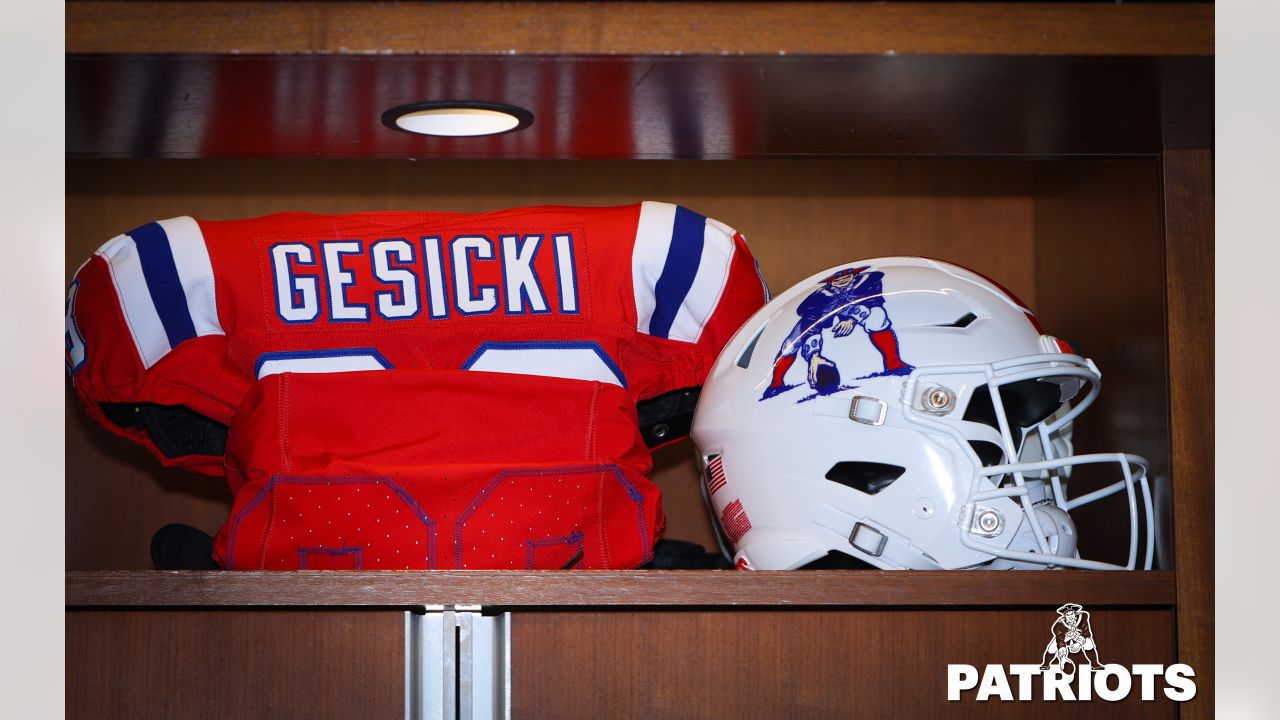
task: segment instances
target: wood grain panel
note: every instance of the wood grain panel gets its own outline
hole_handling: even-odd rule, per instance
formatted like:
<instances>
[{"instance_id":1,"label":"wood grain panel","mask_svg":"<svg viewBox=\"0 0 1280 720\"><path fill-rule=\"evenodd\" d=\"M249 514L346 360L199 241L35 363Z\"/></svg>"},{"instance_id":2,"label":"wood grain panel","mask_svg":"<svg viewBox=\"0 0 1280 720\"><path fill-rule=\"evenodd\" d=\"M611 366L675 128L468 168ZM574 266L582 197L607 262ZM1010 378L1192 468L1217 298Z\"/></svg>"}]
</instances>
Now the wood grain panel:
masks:
<instances>
[{"instance_id":1,"label":"wood grain panel","mask_svg":"<svg viewBox=\"0 0 1280 720\"><path fill-rule=\"evenodd\" d=\"M434 604L503 606L660 605L729 606L735 605L820 606L928 605L1048 604L1061 605L1061 598L1092 605L1170 605L1173 600L1172 573L1165 571L1141 572L1057 571L1036 572L882 571L863 570L762 572L716 571L420 571L164 572L88 571L67 573L67 606L148 606L227 605L307 606L324 605L399 606Z\"/></svg>"},{"instance_id":2,"label":"wood grain panel","mask_svg":"<svg viewBox=\"0 0 1280 720\"><path fill-rule=\"evenodd\" d=\"M1159 517L1157 566L1172 567L1169 543L1169 422L1159 168L1155 160L1045 162L1036 165L1034 214L1037 303L1033 306L1047 331L1077 344L1083 353L1097 363L1102 375L1102 394L1075 424L1073 437L1077 453L1126 451L1146 457L1151 463L1150 475ZM1129 524L1126 503L1118 497L1079 509L1073 514L1082 525L1081 547L1085 555L1122 563L1127 558ZM1072 494L1076 496L1121 478L1118 468L1078 468L1072 476Z\"/></svg>"},{"instance_id":3,"label":"wood grain panel","mask_svg":"<svg viewBox=\"0 0 1280 720\"><path fill-rule=\"evenodd\" d=\"M646 199L679 202L742 230L775 292L821 269L855 259L889 255L926 255L967 265L1000 280L1033 305L1038 297L1033 273L1031 163L966 160L793 160L710 162L220 161L71 161L67 162L66 279L95 248L115 235L155 219L187 214L206 219L246 217L288 210L337 213L373 210L443 210L475 212L535 204L620 205ZM154 460L125 441L92 425L70 398L67 415L67 565L69 569L149 569L148 542L153 531L167 522L184 522L212 532L224 521L230 499L220 480L160 469ZM716 546L700 496L691 446L683 442L659 453L653 478L667 498L668 536Z\"/></svg>"},{"instance_id":4,"label":"wood grain panel","mask_svg":"<svg viewBox=\"0 0 1280 720\"><path fill-rule=\"evenodd\" d=\"M1056 616L1052 604L1039 609L914 612L910 611L598 612L517 613L512 621L513 716L522 719L619 717L740 718L1028 718L1174 718L1178 710L1160 694L1158 702L1140 702L1136 692L1123 702L974 702L972 692L953 704L946 700L946 664L1039 663ZM1102 662L1167 664L1173 661L1172 618L1168 610L1124 610L1088 607Z\"/></svg>"},{"instance_id":5,"label":"wood grain panel","mask_svg":"<svg viewBox=\"0 0 1280 720\"><path fill-rule=\"evenodd\" d=\"M1168 357L1171 386L1170 410L1173 418L1172 446L1173 516L1178 594L1178 658L1203 674L1199 695L1183 714L1187 718L1213 718L1214 610L1214 452L1215 411L1214 400L1214 346L1209 340L1214 334L1214 166L1212 149L1166 151L1162 165L1169 339Z\"/></svg>"},{"instance_id":6,"label":"wood grain panel","mask_svg":"<svg viewBox=\"0 0 1280 720\"><path fill-rule=\"evenodd\" d=\"M1211 55L1214 50L1212 5L999 4L995 3L711 3L443 2L427 3L301 2L82 2L67 2L67 53L319 53L704 54L952 54Z\"/></svg>"},{"instance_id":7,"label":"wood grain panel","mask_svg":"<svg viewBox=\"0 0 1280 720\"><path fill-rule=\"evenodd\" d=\"M395 611L170 611L73 611L66 614L66 717L104 720L261 718L265 720L328 718L404 718L403 613Z\"/></svg>"},{"instance_id":8,"label":"wood grain panel","mask_svg":"<svg viewBox=\"0 0 1280 720\"><path fill-rule=\"evenodd\" d=\"M955 56L927 55L758 56L302 55L93 55L68 55L66 66L66 154L72 158L180 158L689 159L1012 155L1033 156L1158 154L1164 127L1193 127L1211 104L1211 57ZM483 137L445 138L409 134L383 126L379 118L391 107L431 100L501 101L532 112L533 124L518 132ZM1186 87L1189 102L1166 106L1164 88Z\"/></svg>"}]
</instances>

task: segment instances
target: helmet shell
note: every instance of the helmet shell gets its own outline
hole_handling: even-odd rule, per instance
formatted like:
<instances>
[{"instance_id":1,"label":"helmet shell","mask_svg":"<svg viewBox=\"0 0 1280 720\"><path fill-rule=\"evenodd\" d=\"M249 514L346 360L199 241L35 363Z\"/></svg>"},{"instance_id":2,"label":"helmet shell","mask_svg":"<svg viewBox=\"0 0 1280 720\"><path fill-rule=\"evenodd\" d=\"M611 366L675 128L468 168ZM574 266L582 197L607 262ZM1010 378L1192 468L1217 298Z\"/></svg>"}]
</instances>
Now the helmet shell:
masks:
<instances>
[{"instance_id":1,"label":"helmet shell","mask_svg":"<svg viewBox=\"0 0 1280 720\"><path fill-rule=\"evenodd\" d=\"M708 499L716 521L735 547L738 564L762 570L798 567L837 549L881 568L963 568L991 561L991 555L958 542L963 507L977 486L994 488L993 481L974 472L981 467L969 443L991 443L1010 457L998 429L961 418L988 378L971 367L1060 351L1055 340L1043 334L1031 311L1003 288L979 274L945 262L918 257L888 257L852 262L817 273L773 299L742 326L719 356L701 394L691 433L704 465L723 479L708 478ZM997 498L982 504L1001 518L999 529L983 537L986 543L1006 548L1020 530L1022 512L1015 499ZM930 398L948 406L943 415L951 433L912 423L903 406L928 411ZM946 378L945 383L912 383L916 368L970 367Z\"/></svg>"}]
</instances>

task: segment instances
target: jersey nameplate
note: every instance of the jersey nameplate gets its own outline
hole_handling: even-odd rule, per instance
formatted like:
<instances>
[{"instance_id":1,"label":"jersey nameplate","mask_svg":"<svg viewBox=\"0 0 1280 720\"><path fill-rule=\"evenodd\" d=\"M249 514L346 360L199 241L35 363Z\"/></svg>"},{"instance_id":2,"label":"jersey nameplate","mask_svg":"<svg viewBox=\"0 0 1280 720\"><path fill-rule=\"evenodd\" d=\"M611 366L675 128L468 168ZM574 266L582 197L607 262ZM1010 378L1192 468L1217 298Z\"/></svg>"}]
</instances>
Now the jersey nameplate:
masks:
<instances>
[{"instance_id":1,"label":"jersey nameplate","mask_svg":"<svg viewBox=\"0 0 1280 720\"><path fill-rule=\"evenodd\" d=\"M388 238L367 242L357 239L326 240L315 243L296 241L277 242L269 246L269 262L273 277L276 315L287 324L310 324L324 319L331 323L409 320L425 314L429 319L495 314L579 314L580 306L574 240L572 233L500 234L463 234L447 239L435 234L412 239Z\"/></svg>"}]
</instances>

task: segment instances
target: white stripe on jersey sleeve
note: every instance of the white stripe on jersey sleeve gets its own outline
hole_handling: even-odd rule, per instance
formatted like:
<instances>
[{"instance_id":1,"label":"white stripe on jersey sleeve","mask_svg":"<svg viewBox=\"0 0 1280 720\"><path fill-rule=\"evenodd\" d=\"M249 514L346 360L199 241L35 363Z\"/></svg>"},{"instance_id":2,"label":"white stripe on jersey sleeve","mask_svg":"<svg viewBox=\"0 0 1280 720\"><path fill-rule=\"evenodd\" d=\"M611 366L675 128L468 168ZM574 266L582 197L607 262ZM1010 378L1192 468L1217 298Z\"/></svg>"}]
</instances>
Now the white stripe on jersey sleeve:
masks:
<instances>
[{"instance_id":1,"label":"white stripe on jersey sleeve","mask_svg":"<svg viewBox=\"0 0 1280 720\"><path fill-rule=\"evenodd\" d=\"M724 224L710 218L706 221L702 254L696 275L688 293L678 310L668 337L693 343L697 343L705 326L717 306L728 280L730 267L735 251L734 235L736 231Z\"/></svg>"},{"instance_id":2,"label":"white stripe on jersey sleeve","mask_svg":"<svg viewBox=\"0 0 1280 720\"><path fill-rule=\"evenodd\" d=\"M642 205L633 248L632 264L634 301L637 314L637 327L640 332L649 333L650 322L656 306L655 288L664 269L671 244L677 206L668 203L645 201Z\"/></svg>"},{"instance_id":3,"label":"white stripe on jersey sleeve","mask_svg":"<svg viewBox=\"0 0 1280 720\"><path fill-rule=\"evenodd\" d=\"M153 302L140 262L135 242L130 236L122 234L107 242L95 253L106 260L117 297L136 349L144 367L148 369L170 351L168 336Z\"/></svg>"},{"instance_id":4,"label":"white stripe on jersey sleeve","mask_svg":"<svg viewBox=\"0 0 1280 720\"><path fill-rule=\"evenodd\" d=\"M190 314L197 336L225 334L218 317L217 310L214 276L206 244L198 224L192 217L185 216L157 222L165 231L187 302Z\"/></svg>"}]
</instances>

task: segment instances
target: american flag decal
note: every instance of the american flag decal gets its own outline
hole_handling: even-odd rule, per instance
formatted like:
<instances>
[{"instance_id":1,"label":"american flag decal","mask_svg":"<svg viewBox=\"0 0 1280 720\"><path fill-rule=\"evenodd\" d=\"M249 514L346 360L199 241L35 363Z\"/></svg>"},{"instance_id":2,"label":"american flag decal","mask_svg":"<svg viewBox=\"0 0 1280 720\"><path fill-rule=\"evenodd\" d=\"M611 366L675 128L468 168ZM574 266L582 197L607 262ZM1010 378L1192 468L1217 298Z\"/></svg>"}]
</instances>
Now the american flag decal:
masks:
<instances>
[{"instance_id":1,"label":"american flag decal","mask_svg":"<svg viewBox=\"0 0 1280 720\"><path fill-rule=\"evenodd\" d=\"M737 547L739 541L744 534L753 527L743 507L741 500L735 500L725 507L721 515L721 527L733 546Z\"/></svg>"},{"instance_id":2,"label":"american flag decal","mask_svg":"<svg viewBox=\"0 0 1280 720\"><path fill-rule=\"evenodd\" d=\"M712 457L708 463L705 479L709 495L713 495L725 485L726 481L720 457L721 456L717 455Z\"/></svg>"}]
</instances>

